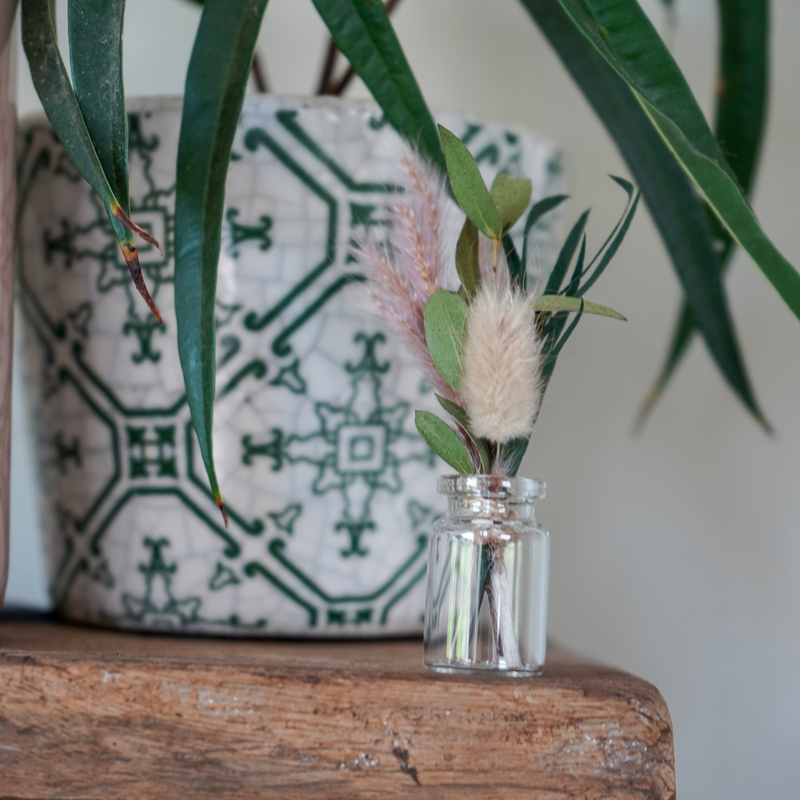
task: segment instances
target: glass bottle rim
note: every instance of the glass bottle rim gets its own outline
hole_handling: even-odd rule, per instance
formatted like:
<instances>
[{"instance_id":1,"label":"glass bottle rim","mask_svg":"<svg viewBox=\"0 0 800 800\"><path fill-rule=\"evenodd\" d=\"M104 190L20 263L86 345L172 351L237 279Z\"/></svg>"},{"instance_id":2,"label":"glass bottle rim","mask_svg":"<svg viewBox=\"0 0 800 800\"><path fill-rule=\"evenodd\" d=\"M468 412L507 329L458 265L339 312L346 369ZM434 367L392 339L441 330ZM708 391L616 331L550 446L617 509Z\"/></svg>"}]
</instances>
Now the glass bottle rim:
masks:
<instances>
[{"instance_id":1,"label":"glass bottle rim","mask_svg":"<svg viewBox=\"0 0 800 800\"><path fill-rule=\"evenodd\" d=\"M502 499L529 502L544 498L546 494L546 483L540 480L523 477L516 477L479 474L470 475L445 475L439 477L437 488L440 494L451 495L470 495L493 499Z\"/></svg>"}]
</instances>

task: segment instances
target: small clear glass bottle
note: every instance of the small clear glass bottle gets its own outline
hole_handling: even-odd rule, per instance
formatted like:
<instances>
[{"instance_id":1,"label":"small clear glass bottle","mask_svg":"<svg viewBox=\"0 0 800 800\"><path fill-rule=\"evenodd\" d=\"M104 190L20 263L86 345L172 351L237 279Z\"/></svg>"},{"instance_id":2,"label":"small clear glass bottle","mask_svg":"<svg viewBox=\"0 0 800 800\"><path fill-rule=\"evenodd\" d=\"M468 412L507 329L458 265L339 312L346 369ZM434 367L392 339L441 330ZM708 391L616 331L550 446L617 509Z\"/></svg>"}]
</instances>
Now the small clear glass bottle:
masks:
<instances>
[{"instance_id":1,"label":"small clear glass bottle","mask_svg":"<svg viewBox=\"0 0 800 800\"><path fill-rule=\"evenodd\" d=\"M541 674L545 661L549 563L549 534L535 523L534 503L545 496L546 483L526 478L483 475L441 476L438 485L439 492L448 496L449 512L434 523L428 547L428 577L424 640L424 663L427 668L441 672L486 670L521 677Z\"/></svg>"}]
</instances>

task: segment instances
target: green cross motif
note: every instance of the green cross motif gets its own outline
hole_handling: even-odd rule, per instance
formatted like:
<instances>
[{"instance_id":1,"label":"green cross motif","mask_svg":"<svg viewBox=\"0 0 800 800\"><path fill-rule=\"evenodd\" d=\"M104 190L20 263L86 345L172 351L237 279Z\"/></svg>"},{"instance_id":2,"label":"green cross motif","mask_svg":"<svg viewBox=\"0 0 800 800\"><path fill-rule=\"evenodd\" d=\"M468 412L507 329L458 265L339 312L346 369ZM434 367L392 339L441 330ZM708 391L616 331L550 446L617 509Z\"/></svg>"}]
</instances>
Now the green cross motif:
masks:
<instances>
[{"instance_id":1,"label":"green cross motif","mask_svg":"<svg viewBox=\"0 0 800 800\"><path fill-rule=\"evenodd\" d=\"M160 477L178 477L177 465L175 455L176 438L174 425L164 426L153 426L152 435L148 435L148 428L127 426L130 475L133 478L147 478L152 475Z\"/></svg>"},{"instance_id":2,"label":"green cross motif","mask_svg":"<svg viewBox=\"0 0 800 800\"><path fill-rule=\"evenodd\" d=\"M416 433L406 433L404 424L410 410L409 403L401 402L389 407L384 405L381 397L382 377L391 368L388 362L380 363L376 354L377 346L385 342L385 335L379 332L371 335L359 331L353 341L364 348L359 363L348 362L345 368L352 377L350 395L345 405L337 406L324 402L314 404L319 427L316 431L303 435L292 433L287 435L280 429L274 429L272 440L258 444L247 434L242 439L243 463L249 465L259 456L273 458L273 471L280 471L287 464L307 463L318 471L310 489L315 496L337 491L342 499L342 515L334 530L348 534L349 545L341 551L342 557L367 556L369 551L362 543L363 533L376 529L370 510L374 497L381 490L396 494L404 487L398 470L413 460L433 466L434 454Z\"/></svg>"}]
</instances>

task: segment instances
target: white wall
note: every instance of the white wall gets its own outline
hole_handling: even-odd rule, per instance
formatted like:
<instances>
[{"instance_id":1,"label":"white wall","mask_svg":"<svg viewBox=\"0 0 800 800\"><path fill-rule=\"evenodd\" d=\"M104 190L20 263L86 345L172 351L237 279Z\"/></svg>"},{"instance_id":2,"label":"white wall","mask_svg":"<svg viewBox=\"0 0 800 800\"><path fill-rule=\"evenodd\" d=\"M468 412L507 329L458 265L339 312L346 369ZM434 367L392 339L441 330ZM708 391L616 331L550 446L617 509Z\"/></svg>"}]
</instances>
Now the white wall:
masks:
<instances>
[{"instance_id":1,"label":"white wall","mask_svg":"<svg viewBox=\"0 0 800 800\"><path fill-rule=\"evenodd\" d=\"M663 357L680 291L651 220L641 211L619 255L592 295L629 315L627 325L586 319L561 357L527 464L527 473L547 479L551 491L540 512L553 537L551 628L554 637L579 651L640 674L656 684L667 699L675 722L679 796L687 800L797 798L800 779L800 686L796 678L800 661L800 402L800 327L748 259L738 256L728 286L750 373L777 435L764 436L727 389L702 346L696 344L642 436L630 433L637 408ZM620 211L621 196L605 175L628 174L609 139L541 36L514 0L406 0L396 15L397 29L430 104L526 124L561 143L569 156L573 194L570 216L593 206L590 235L597 245ZM800 139L800 5L794 0L775 0L773 16L774 52L771 121L754 205L775 243L800 266ZM197 12L178 0L139 0L129 5L126 39L129 93L180 93ZM314 85L324 35L311 3L272 0L260 44L274 88L284 93L305 93ZM11 581L8 600L44 602L37 524L19 395L15 393ZM714 0L678 0L678 28L670 30L657 0L646 5L670 42L705 110L710 108L716 49ZM28 76L20 67L20 111L37 107Z\"/></svg>"}]
</instances>

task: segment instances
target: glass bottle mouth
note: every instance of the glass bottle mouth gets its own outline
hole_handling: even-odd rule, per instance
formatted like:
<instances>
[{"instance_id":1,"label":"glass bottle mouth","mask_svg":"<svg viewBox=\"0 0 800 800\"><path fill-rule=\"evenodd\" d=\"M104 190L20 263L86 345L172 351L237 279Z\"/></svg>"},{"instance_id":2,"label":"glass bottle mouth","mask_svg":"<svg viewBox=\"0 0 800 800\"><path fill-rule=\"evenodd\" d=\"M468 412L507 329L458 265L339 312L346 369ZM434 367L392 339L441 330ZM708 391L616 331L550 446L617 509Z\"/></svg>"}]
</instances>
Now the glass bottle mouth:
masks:
<instances>
[{"instance_id":1,"label":"glass bottle mouth","mask_svg":"<svg viewBox=\"0 0 800 800\"><path fill-rule=\"evenodd\" d=\"M461 495L479 497L494 500L504 500L514 502L531 502L546 497L546 482L524 477L513 477L493 475L448 475L439 477L437 488L440 494L449 495Z\"/></svg>"}]
</instances>

